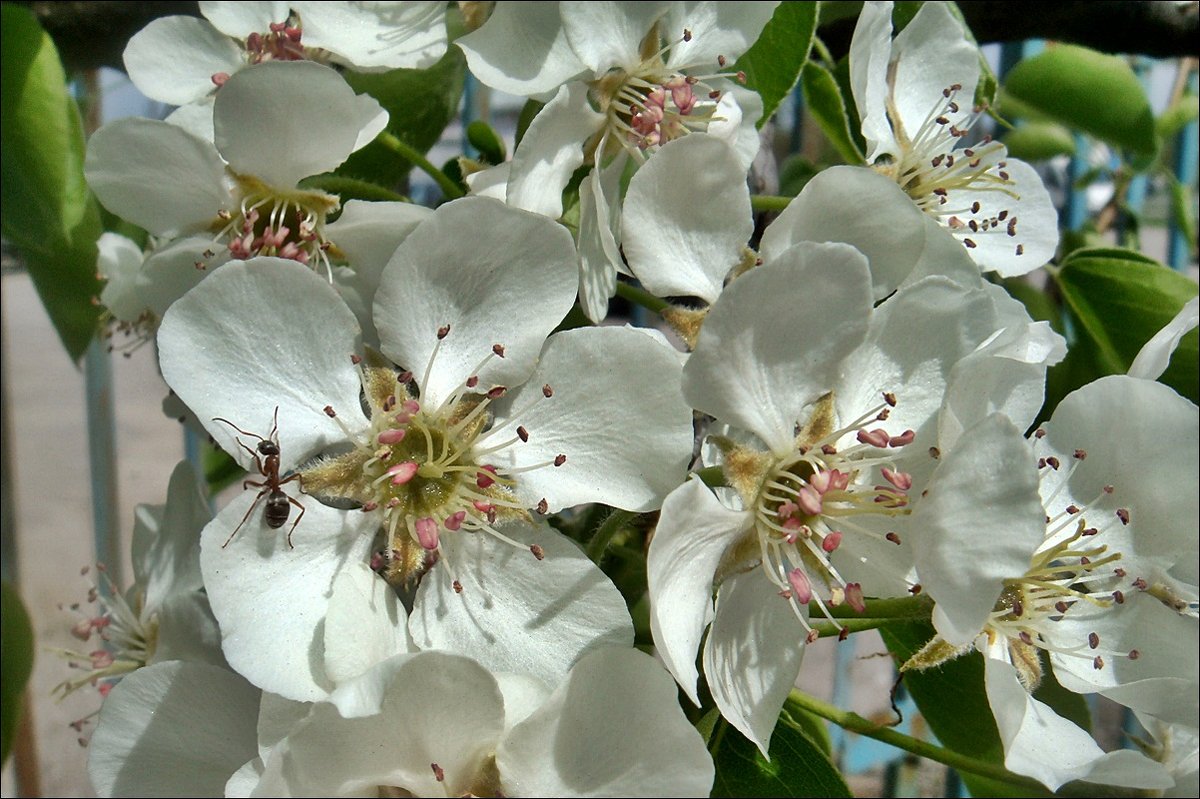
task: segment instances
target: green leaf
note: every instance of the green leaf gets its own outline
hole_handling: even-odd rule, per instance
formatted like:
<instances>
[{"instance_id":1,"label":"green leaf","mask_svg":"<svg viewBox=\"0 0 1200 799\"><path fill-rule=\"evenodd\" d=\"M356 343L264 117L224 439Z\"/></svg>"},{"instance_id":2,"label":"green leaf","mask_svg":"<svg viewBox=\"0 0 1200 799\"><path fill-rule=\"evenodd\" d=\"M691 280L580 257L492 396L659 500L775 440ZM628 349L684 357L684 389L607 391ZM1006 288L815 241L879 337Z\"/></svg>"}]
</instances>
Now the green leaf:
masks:
<instances>
[{"instance_id":1,"label":"green leaf","mask_svg":"<svg viewBox=\"0 0 1200 799\"><path fill-rule=\"evenodd\" d=\"M32 670L33 660L33 631L29 616L18 593L5 581L0 586L2 601L0 605L0 707L0 760L6 762L12 746L12 738L18 719L23 691Z\"/></svg>"},{"instance_id":2,"label":"green leaf","mask_svg":"<svg viewBox=\"0 0 1200 799\"><path fill-rule=\"evenodd\" d=\"M716 770L712 797L770 797L785 796L808 797L850 797L852 793L822 746L803 731L807 725L794 722L786 713L775 728L770 745L770 762L765 759L754 744L723 720L718 723L709 744Z\"/></svg>"},{"instance_id":3,"label":"green leaf","mask_svg":"<svg viewBox=\"0 0 1200 799\"><path fill-rule=\"evenodd\" d=\"M1143 345L1176 315L1186 302L1197 295L1197 285L1184 276L1137 252L1118 249L1095 248L1074 251L1054 274L1054 279L1075 323L1076 334L1093 352L1100 375L1125 373ZM1169 367L1160 380L1194 402L1200 401L1200 352L1197 331L1193 330L1182 339Z\"/></svg>"},{"instance_id":4,"label":"green leaf","mask_svg":"<svg viewBox=\"0 0 1200 799\"><path fill-rule=\"evenodd\" d=\"M1003 747L984 688L984 663L981 653L971 652L937 667L923 671L906 672L903 683L931 729L943 746L956 752L987 762L1003 765L1004 758ZM935 631L928 622L915 622L906 624L891 624L879 630L889 650L899 663L905 662L935 635ZM1028 789L967 773L959 772L973 796L1027 796Z\"/></svg>"},{"instance_id":5,"label":"green leaf","mask_svg":"<svg viewBox=\"0 0 1200 799\"><path fill-rule=\"evenodd\" d=\"M347 81L358 93L366 92L376 99L390 114L386 130L422 153L426 153L439 139L444 129L457 115L465 81L466 65L465 57L459 48L451 46L439 62L425 70L401 69L380 73L343 73ZM387 188L396 188L402 184L413 164L376 141L355 153L337 170L337 174L373 182Z\"/></svg>"},{"instance_id":6,"label":"green leaf","mask_svg":"<svg viewBox=\"0 0 1200 799\"><path fill-rule=\"evenodd\" d=\"M1190 185L1181 181L1173 174L1167 172L1171 195L1171 217L1174 225L1184 237L1190 249L1194 251L1197 247L1197 227L1195 218L1192 210L1195 206L1194 194Z\"/></svg>"},{"instance_id":7,"label":"green leaf","mask_svg":"<svg viewBox=\"0 0 1200 799\"><path fill-rule=\"evenodd\" d=\"M1200 97L1194 94L1186 94L1180 98L1156 120L1156 129L1160 137L1167 139L1178 134L1190 123L1200 117Z\"/></svg>"},{"instance_id":8,"label":"green leaf","mask_svg":"<svg viewBox=\"0 0 1200 799\"><path fill-rule=\"evenodd\" d=\"M1045 160L1057 155L1074 155L1076 151L1075 138L1069 130L1060 124L1052 122L1027 122L1004 134L1003 141L1011 156L1028 161Z\"/></svg>"},{"instance_id":9,"label":"green leaf","mask_svg":"<svg viewBox=\"0 0 1200 799\"><path fill-rule=\"evenodd\" d=\"M1128 63L1120 57L1103 54L1074 45L1058 45L1017 64L1006 77L1004 91L1055 120L1140 156L1151 157L1157 152L1158 145L1153 114L1144 90Z\"/></svg>"},{"instance_id":10,"label":"green leaf","mask_svg":"<svg viewBox=\"0 0 1200 799\"><path fill-rule=\"evenodd\" d=\"M807 61L818 19L818 3L783 2L779 4L757 41L735 64L734 69L745 73L747 86L759 94L764 105L763 113L757 124L760 129L772 116L782 101L795 86Z\"/></svg>"},{"instance_id":11,"label":"green leaf","mask_svg":"<svg viewBox=\"0 0 1200 799\"><path fill-rule=\"evenodd\" d=\"M67 352L78 361L95 333L100 311L92 302L101 286L96 274L97 240L102 231L99 211L83 179L84 140L78 110L67 91L65 76L54 44L27 9L6 4L2 6L3 47L0 74L0 139L3 143L0 159L0 225L4 236L20 249L39 295Z\"/></svg>"},{"instance_id":12,"label":"green leaf","mask_svg":"<svg viewBox=\"0 0 1200 799\"><path fill-rule=\"evenodd\" d=\"M804 99L808 109L831 144L847 164L865 164L865 157L855 141L843 94L831 71L811 60L804 68L802 75Z\"/></svg>"}]
</instances>

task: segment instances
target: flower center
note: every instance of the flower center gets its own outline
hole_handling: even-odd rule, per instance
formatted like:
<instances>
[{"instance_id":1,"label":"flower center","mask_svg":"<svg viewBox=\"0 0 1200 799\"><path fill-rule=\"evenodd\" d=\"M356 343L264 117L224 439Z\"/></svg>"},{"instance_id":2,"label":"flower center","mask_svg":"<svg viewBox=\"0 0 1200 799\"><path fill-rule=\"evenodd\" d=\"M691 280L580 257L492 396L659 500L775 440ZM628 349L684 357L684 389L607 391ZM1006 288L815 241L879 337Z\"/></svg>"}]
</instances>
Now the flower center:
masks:
<instances>
[{"instance_id":1,"label":"flower center","mask_svg":"<svg viewBox=\"0 0 1200 799\"><path fill-rule=\"evenodd\" d=\"M1083 641L1064 642L1056 624L1076 603L1085 602L1097 608L1112 609L1126 600L1119 586L1127 572L1116 563L1122 560L1121 552L1110 552L1102 534L1111 527L1130 523L1130 511L1126 508L1113 508L1108 500L1114 493L1114 486L1104 486L1099 495L1085 506L1070 504L1054 517L1047 517L1046 542L1033 556L1029 570L1021 577L1007 580L985 628L991 641L1007 640L1009 647L1041 649L1063 655L1090 659L1097 670L1104 667L1104 655L1137 659L1139 651L1117 652L1103 647L1099 634L1092 630ZM1038 459L1038 465L1044 475L1058 471L1063 466L1055 456ZM1070 472L1087 456L1084 450L1075 450ZM1069 472L1059 486L1066 486L1070 476ZM1048 504L1053 500L1053 494L1044 501Z\"/></svg>"},{"instance_id":2,"label":"flower center","mask_svg":"<svg viewBox=\"0 0 1200 799\"><path fill-rule=\"evenodd\" d=\"M1019 237L1018 219L1005 204L1008 199L1019 200L1020 196L1008 172L1004 146L987 136L972 148L956 149L960 139L965 137L984 109L977 106L964 116L958 101L961 84L946 87L915 132L906 131L891 97L888 101L888 114L901 151L895 161L880 167L880 171L896 181L921 209L934 217L969 249L975 249L981 235L1002 235L1011 240L1016 255L1024 255L1024 246Z\"/></svg>"},{"instance_id":3,"label":"flower center","mask_svg":"<svg viewBox=\"0 0 1200 799\"><path fill-rule=\"evenodd\" d=\"M615 68L591 84L591 98L607 118L601 138L617 145L638 157L692 131L705 131L711 122L722 119L715 114L723 91L709 82L724 78L733 78L745 83L745 73L723 72L697 76L686 75L667 64L672 47L691 40L692 34L686 29L680 39L663 44L657 22L640 44L640 62L629 69ZM717 64L724 69L727 60L719 55Z\"/></svg>"},{"instance_id":4,"label":"flower center","mask_svg":"<svg viewBox=\"0 0 1200 799\"><path fill-rule=\"evenodd\" d=\"M246 61L249 65L256 65L268 61L322 60L320 56L323 51L306 48L302 43L302 28L298 16L292 14L285 22L271 22L267 32L251 32L243 42ZM230 79L230 74L218 71L211 76L212 83L219 88Z\"/></svg>"},{"instance_id":5,"label":"flower center","mask_svg":"<svg viewBox=\"0 0 1200 799\"><path fill-rule=\"evenodd\" d=\"M328 254L331 245L324 232L326 216L341 207L338 198L321 192L296 189L284 190L269 185L250 175L231 174L239 200L236 213L223 210L217 213L215 242L224 242L233 258L243 260L258 256L271 256L289 259L317 268L321 264L333 279Z\"/></svg>"},{"instance_id":6,"label":"flower center","mask_svg":"<svg viewBox=\"0 0 1200 799\"><path fill-rule=\"evenodd\" d=\"M843 427L832 430L833 394L820 399L807 426L797 437L797 450L773 460L752 497L742 497L754 513L754 524L764 573L790 603L813 640L817 636L800 610L813 600L834 625L840 627L828 609L846 603L860 613L865 609L862 585L846 581L829 558L841 545L845 534L859 535L901 544L896 532L880 533L858 522L860 516L893 517L907 515L912 476L897 467L905 455L903 448L915 439L911 429L893 437L881 428L868 428L869 423L885 420L896 401L894 394L884 393L884 402ZM835 443L853 434L855 443L839 451Z\"/></svg>"}]
</instances>

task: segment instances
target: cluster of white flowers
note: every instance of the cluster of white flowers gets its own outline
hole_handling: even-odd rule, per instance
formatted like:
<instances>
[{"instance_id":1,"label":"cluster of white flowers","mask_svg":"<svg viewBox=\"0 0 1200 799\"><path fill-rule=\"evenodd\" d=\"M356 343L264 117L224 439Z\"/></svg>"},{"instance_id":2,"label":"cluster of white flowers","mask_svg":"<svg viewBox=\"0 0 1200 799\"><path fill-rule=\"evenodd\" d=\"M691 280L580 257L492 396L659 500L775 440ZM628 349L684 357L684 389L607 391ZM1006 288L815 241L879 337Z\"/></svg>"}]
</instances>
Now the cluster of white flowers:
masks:
<instances>
[{"instance_id":1,"label":"cluster of white flowers","mask_svg":"<svg viewBox=\"0 0 1200 799\"><path fill-rule=\"evenodd\" d=\"M871 163L822 171L756 241L746 174L757 151L761 101L733 68L775 13L777 2L497 3L486 23L454 42L481 83L543 102L509 161L468 176L472 194L431 210L399 202L346 201L302 181L336 168L385 129L388 113L340 72L428 67L447 50L445 3L200 3L206 19L161 18L132 39L124 57L132 80L149 96L181 106L166 122L128 119L101 128L87 146L86 178L104 207L151 234L146 249L113 235L102 242L103 302L115 320L157 340L162 376L212 439L249 473L243 490L210 519L185 468L173 477L167 506L135 538L138 585L78 630L109 642L83 681L125 676L107 694L91 744L90 773L100 795L708 795L714 762L675 688L700 707L699 665L719 713L767 754L774 725L799 673L804 647L876 598L928 594L938 636L901 668L921 671L978 648L1009 769L1053 788L1074 779L1157 790L1196 780L1197 407L1155 381L1196 308L1149 345L1135 375L1105 378L1076 391L1026 440L1043 401L1046 370L1065 355L1064 341L988 277L1022 275L1046 264L1057 246L1057 217L1037 174L994 142L967 144L979 71L978 52L946 5L929 2L893 41L890 3L866 3L850 51L850 78ZM644 558L654 657L636 649L628 598L562 529L591 503L658 520ZM1183 742L1158 760L1130 750L1105 754L1084 731L1031 696L1047 667L1071 691L1104 693ZM622 273L667 302L661 314L683 343L648 328L563 325L575 305L600 322ZM578 187L578 220L564 225L564 191Z\"/></svg>"}]
</instances>

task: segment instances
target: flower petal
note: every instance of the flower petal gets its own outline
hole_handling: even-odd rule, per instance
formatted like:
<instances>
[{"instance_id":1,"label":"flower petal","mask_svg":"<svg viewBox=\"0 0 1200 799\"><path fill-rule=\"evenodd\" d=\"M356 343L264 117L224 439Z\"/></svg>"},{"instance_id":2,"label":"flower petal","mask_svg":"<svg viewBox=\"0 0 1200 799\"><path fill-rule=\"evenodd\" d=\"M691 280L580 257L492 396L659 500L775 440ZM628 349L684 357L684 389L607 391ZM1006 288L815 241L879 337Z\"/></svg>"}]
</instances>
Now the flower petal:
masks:
<instances>
[{"instance_id":1,"label":"flower petal","mask_svg":"<svg viewBox=\"0 0 1200 799\"><path fill-rule=\"evenodd\" d=\"M465 53L470 71L484 84L504 92L521 96L542 95L579 76L586 68L571 48L560 18L558 2L530 2L518 4L497 4L487 22L479 29L454 41Z\"/></svg>"},{"instance_id":2,"label":"flower petal","mask_svg":"<svg viewBox=\"0 0 1200 799\"><path fill-rule=\"evenodd\" d=\"M256 755L255 730L260 692L235 673L212 665L171 661L141 668L116 684L101 708L99 720L89 744L88 773L99 796L171 796L222 795L227 778Z\"/></svg>"},{"instance_id":3,"label":"flower petal","mask_svg":"<svg viewBox=\"0 0 1200 799\"><path fill-rule=\"evenodd\" d=\"M251 0L247 2L224 2L220 0L202 0L199 4L200 10L204 17L225 34L239 40L243 40L251 33L267 34L271 23L285 23L289 17L288 3L277 0Z\"/></svg>"},{"instance_id":4,"label":"flower petal","mask_svg":"<svg viewBox=\"0 0 1200 799\"><path fill-rule=\"evenodd\" d=\"M660 27L660 35L668 42L674 42L667 57L668 67L679 70L692 66L705 73L718 71L718 56L724 56L727 63L732 64L757 40L779 3L754 0L750 2L707 2L671 3ZM689 41L679 40L685 29L691 33Z\"/></svg>"},{"instance_id":5,"label":"flower petal","mask_svg":"<svg viewBox=\"0 0 1200 799\"><path fill-rule=\"evenodd\" d=\"M1033 552L1041 545L1045 534L1045 512L1038 492L1039 480L1032 451L1020 432L1006 417L996 414L983 420L960 439L957 447L944 455L922 501L914 509L913 542L919 582L940 607L938 634L952 645L968 644L978 635L1000 595L1004 580L1027 572Z\"/></svg>"},{"instance_id":6,"label":"flower petal","mask_svg":"<svg viewBox=\"0 0 1200 799\"><path fill-rule=\"evenodd\" d=\"M89 139L84 172L89 186L108 210L156 235L206 226L217 218L218 211L229 208L233 200L225 185L225 164L212 144L166 122L136 118L127 118L105 125Z\"/></svg>"},{"instance_id":7,"label":"flower petal","mask_svg":"<svg viewBox=\"0 0 1200 799\"><path fill-rule=\"evenodd\" d=\"M880 155L897 155L899 150L887 112L887 103L889 94L888 73L892 50L892 2L865 2L860 13L851 42L849 56L851 89L861 121L863 137L868 145L867 161L872 164Z\"/></svg>"},{"instance_id":8,"label":"flower petal","mask_svg":"<svg viewBox=\"0 0 1200 799\"><path fill-rule=\"evenodd\" d=\"M151 99L172 105L181 106L198 101L216 89L211 77L218 73L232 74L244 65L243 51L237 44L206 21L186 16L171 16L154 19L130 39L123 53L123 61L130 79L142 93Z\"/></svg>"},{"instance_id":9,"label":"flower petal","mask_svg":"<svg viewBox=\"0 0 1200 799\"><path fill-rule=\"evenodd\" d=\"M615 292L618 272L624 270L613 227L619 221L620 179L627 159L619 156L615 163L598 170L593 169L582 181L579 188L579 227L577 241L579 256L579 304L589 319L598 324L607 316L609 300Z\"/></svg>"},{"instance_id":10,"label":"flower petal","mask_svg":"<svg viewBox=\"0 0 1200 799\"><path fill-rule=\"evenodd\" d=\"M586 655L546 703L507 735L495 753L505 796L708 796L715 772L702 738L680 710L675 686L654 659L636 650L608 648Z\"/></svg>"},{"instance_id":11,"label":"flower petal","mask_svg":"<svg viewBox=\"0 0 1200 799\"><path fill-rule=\"evenodd\" d=\"M468 197L443 205L402 243L383 273L373 312L385 354L418 377L423 403L437 404L448 398L468 377L478 374L481 386L516 385L529 377L545 339L574 303L577 280L576 251L567 230L553 221L486 198ZM505 347L505 355L477 368L497 342ZM439 344L437 332L447 324L451 330ZM422 378L429 367L429 380Z\"/></svg>"},{"instance_id":12,"label":"flower petal","mask_svg":"<svg viewBox=\"0 0 1200 799\"><path fill-rule=\"evenodd\" d=\"M1174 782L1161 765L1134 751L1126 750L1105 754L1086 732L1070 721L1059 716L1048 706L1030 696L1018 680L1016 670L1008 663L985 657L985 682L987 694L1005 748L1005 766L1013 772L1033 777L1052 790L1071 780L1084 779L1128 787L1163 788L1172 786Z\"/></svg>"},{"instance_id":13,"label":"flower petal","mask_svg":"<svg viewBox=\"0 0 1200 799\"><path fill-rule=\"evenodd\" d=\"M716 571L728 548L752 525L750 512L728 510L697 476L670 493L664 502L660 520L647 555L647 575L651 605L651 626L658 654L693 703L698 706L696 655L705 628L713 617L713 584Z\"/></svg>"},{"instance_id":14,"label":"flower petal","mask_svg":"<svg viewBox=\"0 0 1200 799\"><path fill-rule=\"evenodd\" d=\"M641 62L640 47L654 24L667 12L669 4L664 2L650 2L626 3L606 2L562 3L559 8L563 26L574 53L596 78L602 76L612 67L624 67L628 72ZM681 30L675 34L665 33L669 39L683 35Z\"/></svg>"},{"instance_id":15,"label":"flower petal","mask_svg":"<svg viewBox=\"0 0 1200 799\"><path fill-rule=\"evenodd\" d=\"M360 377L350 358L359 350L358 327L353 315L325 280L293 260L257 258L225 265L172 306L159 329L160 366L166 381L202 422L209 434L246 468L257 473L253 459L235 440L240 434L213 417L225 418L242 429L267 437L277 408L282 474L321 450L368 425L359 408ZM336 422L322 410L330 404L341 413ZM242 435L243 444L254 445L254 439Z\"/></svg>"},{"instance_id":16,"label":"flower petal","mask_svg":"<svg viewBox=\"0 0 1200 799\"><path fill-rule=\"evenodd\" d=\"M396 593L365 563L350 561L334 577L324 625L324 654L326 675L335 683L342 683L365 672L376 664L394 655L416 651L407 632L407 614Z\"/></svg>"},{"instance_id":17,"label":"flower petal","mask_svg":"<svg viewBox=\"0 0 1200 799\"><path fill-rule=\"evenodd\" d=\"M324 665L324 626L334 579L349 562L365 562L378 521L371 514L338 510L324 505L310 497L303 499L305 511L291 537L294 548L288 548L286 528L272 529L267 526L261 504L254 508L256 493L248 489L230 502L202 532L201 564L213 611L220 624L225 654L231 665L259 687L293 700L308 701L323 698L333 686ZM288 530L297 519L287 521ZM233 535L244 518L246 523Z\"/></svg>"},{"instance_id":18,"label":"flower petal","mask_svg":"<svg viewBox=\"0 0 1200 799\"><path fill-rule=\"evenodd\" d=\"M200 492L196 474L188 461L180 461L173 470L169 480L166 503L161 506L139 505L135 510L135 522L131 548L131 556L136 583L144 587L146 608L156 608L163 598L172 593L194 591L202 588L198 544L201 531L213 515Z\"/></svg>"},{"instance_id":19,"label":"flower petal","mask_svg":"<svg viewBox=\"0 0 1200 799\"><path fill-rule=\"evenodd\" d=\"M1135 358L1128 371L1128 376L1151 380L1157 380L1166 369L1183 336L1200 325L1200 298L1195 297L1188 301L1170 322L1144 345Z\"/></svg>"},{"instance_id":20,"label":"flower petal","mask_svg":"<svg viewBox=\"0 0 1200 799\"><path fill-rule=\"evenodd\" d=\"M366 122L378 132L378 105L369 98L360 98L333 69L313 62L270 61L238 72L218 91L214 107L215 146L236 172L261 178L278 189L291 189L304 177L334 170L360 145L359 134ZM320 114L304 113L304 108L321 108Z\"/></svg>"},{"instance_id":21,"label":"flower petal","mask_svg":"<svg viewBox=\"0 0 1200 799\"><path fill-rule=\"evenodd\" d=\"M544 497L552 511L586 502L600 502L629 510L646 511L659 507L666 494L684 479L693 441L691 409L684 403L679 386L681 370L676 350L632 328L601 327L563 331L550 337L530 380L495 406L496 422L485 445L518 437L517 426L525 426L528 439L495 453L494 461L510 467L547 466L519 474L516 493L530 508ZM567 458L560 467L548 466L560 453ZM552 387L553 397L541 396L544 384Z\"/></svg>"},{"instance_id":22,"label":"flower petal","mask_svg":"<svg viewBox=\"0 0 1200 799\"><path fill-rule=\"evenodd\" d=\"M715 616L704 650L704 670L710 690L722 716L758 746L764 757L768 757L770 739L783 705L799 674L806 632L789 602L778 595L777 588L757 569L735 576L722 584L717 596Z\"/></svg>"},{"instance_id":23,"label":"flower petal","mask_svg":"<svg viewBox=\"0 0 1200 799\"><path fill-rule=\"evenodd\" d=\"M562 86L551 101L545 105L530 124L512 156L506 199L509 205L556 219L563 213L562 194L572 174L584 161L584 142L603 127L604 116L593 110L588 101L587 85L578 81Z\"/></svg>"},{"instance_id":24,"label":"flower petal","mask_svg":"<svg viewBox=\"0 0 1200 799\"><path fill-rule=\"evenodd\" d=\"M444 3L435 1L402 3L374 2L348 4L321 2L292 2L291 6L300 16L305 46L327 50L360 71L404 68L425 69L437 62L446 51L447 39Z\"/></svg>"},{"instance_id":25,"label":"flower petal","mask_svg":"<svg viewBox=\"0 0 1200 799\"><path fill-rule=\"evenodd\" d=\"M707 316L696 347L683 372L683 393L694 408L755 433L775 451L791 451L795 426L804 407L831 389L842 368L842 360L862 343L871 306L870 280L865 257L848 245L801 242L765 266L753 269L729 285Z\"/></svg>"},{"instance_id":26,"label":"flower petal","mask_svg":"<svg viewBox=\"0 0 1200 799\"><path fill-rule=\"evenodd\" d=\"M612 583L575 544L545 525L505 525L503 532L523 544L541 546L545 558L539 561L527 549L517 549L483 532L447 534L440 540L447 562L439 564L421 583L409 624L414 640L422 649L435 648L469 655L491 670L524 673L552 685L558 684L583 654L604 646L631 646L634 630L623 599ZM461 594L452 589L450 571L462 586Z\"/></svg>"},{"instance_id":27,"label":"flower petal","mask_svg":"<svg viewBox=\"0 0 1200 799\"><path fill-rule=\"evenodd\" d=\"M649 291L658 296L694 296L715 303L729 271L740 262L754 227L745 173L727 144L709 135L689 135L666 144L631 178L622 216L622 245L632 271Z\"/></svg>"}]
</instances>

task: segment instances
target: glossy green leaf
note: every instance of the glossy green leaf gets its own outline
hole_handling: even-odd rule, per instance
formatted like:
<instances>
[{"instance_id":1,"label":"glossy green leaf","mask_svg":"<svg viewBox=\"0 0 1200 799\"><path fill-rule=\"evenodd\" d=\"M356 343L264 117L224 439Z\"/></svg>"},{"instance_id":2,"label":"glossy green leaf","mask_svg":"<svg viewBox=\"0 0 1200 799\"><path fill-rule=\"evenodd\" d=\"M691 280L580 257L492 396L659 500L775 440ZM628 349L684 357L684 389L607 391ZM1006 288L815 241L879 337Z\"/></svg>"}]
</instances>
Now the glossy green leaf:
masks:
<instances>
[{"instance_id":1,"label":"glossy green leaf","mask_svg":"<svg viewBox=\"0 0 1200 799\"><path fill-rule=\"evenodd\" d=\"M1145 92L1129 64L1122 58L1071 45L1058 45L1017 64L1006 77L1004 91L1055 120L1140 156L1154 156L1158 146L1154 118Z\"/></svg>"},{"instance_id":2,"label":"glossy green leaf","mask_svg":"<svg viewBox=\"0 0 1200 799\"><path fill-rule=\"evenodd\" d=\"M466 65L465 57L458 47L450 46L445 55L438 63L425 70L401 69L380 73L343 73L347 81L358 93L369 93L389 112L388 131L420 152L425 153L437 142L445 128L457 115L465 81ZM353 154L338 170L338 174L372 182L393 189L401 186L412 164L377 141Z\"/></svg>"},{"instance_id":3,"label":"glossy green leaf","mask_svg":"<svg viewBox=\"0 0 1200 799\"><path fill-rule=\"evenodd\" d=\"M838 83L830 71L819 64L810 61L803 70L802 79L804 98L807 108L829 141L844 161L850 164L865 164L865 158L853 134L845 100Z\"/></svg>"},{"instance_id":4,"label":"glossy green leaf","mask_svg":"<svg viewBox=\"0 0 1200 799\"><path fill-rule=\"evenodd\" d=\"M745 73L747 86L760 94L764 107L763 114L757 124L761 128L796 84L807 61L818 19L818 3L785 2L779 4L757 41L737 62L734 68Z\"/></svg>"},{"instance_id":5,"label":"glossy green leaf","mask_svg":"<svg viewBox=\"0 0 1200 799\"><path fill-rule=\"evenodd\" d=\"M3 144L0 160L0 224L4 236L19 249L59 337L73 360L81 357L95 332L100 310L91 302L101 288L96 274L97 240L101 232L100 214L83 179L83 136L78 111L67 91L65 76L54 44L28 10L7 4L2 6L3 42L0 76L0 138Z\"/></svg>"},{"instance_id":6,"label":"glossy green leaf","mask_svg":"<svg viewBox=\"0 0 1200 799\"><path fill-rule=\"evenodd\" d=\"M12 746L12 736L17 724L24 689L32 670L33 658L33 631L29 616L18 593L5 581L0 586L2 601L0 605L0 684L0 749L2 753L2 760L6 762Z\"/></svg>"},{"instance_id":7,"label":"glossy green leaf","mask_svg":"<svg viewBox=\"0 0 1200 799\"><path fill-rule=\"evenodd\" d=\"M1069 130L1060 124L1052 122L1026 122L1003 135L1003 141L1007 148L1010 156L1028 161L1045 160L1058 155L1074 155L1076 150L1075 138Z\"/></svg>"},{"instance_id":8,"label":"glossy green leaf","mask_svg":"<svg viewBox=\"0 0 1200 799\"><path fill-rule=\"evenodd\" d=\"M1176 315L1186 302L1197 295L1197 285L1184 276L1137 252L1117 249L1093 248L1073 252L1053 275L1075 323L1075 333L1094 353L1097 375L1125 373L1143 345ZM1169 367L1160 380L1194 402L1200 401L1200 347L1196 330L1182 339Z\"/></svg>"},{"instance_id":9,"label":"glossy green leaf","mask_svg":"<svg viewBox=\"0 0 1200 799\"><path fill-rule=\"evenodd\" d=\"M841 775L828 757L826 749L806 733L807 724L795 722L789 713L785 713L775 728L771 741L769 761L763 757L756 746L723 720L718 723L709 742L709 749L713 754L716 771L712 797L848 797L853 795Z\"/></svg>"}]
</instances>

